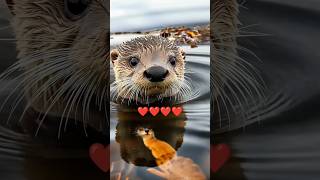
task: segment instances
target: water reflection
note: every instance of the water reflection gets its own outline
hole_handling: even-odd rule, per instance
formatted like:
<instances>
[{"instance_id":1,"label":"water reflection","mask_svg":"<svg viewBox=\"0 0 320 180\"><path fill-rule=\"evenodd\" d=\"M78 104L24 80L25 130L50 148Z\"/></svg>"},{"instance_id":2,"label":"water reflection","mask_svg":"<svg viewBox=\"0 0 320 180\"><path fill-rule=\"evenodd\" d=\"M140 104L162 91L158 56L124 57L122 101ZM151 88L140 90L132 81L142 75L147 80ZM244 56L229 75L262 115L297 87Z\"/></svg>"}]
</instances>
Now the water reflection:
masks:
<instances>
[{"instance_id":1,"label":"water reflection","mask_svg":"<svg viewBox=\"0 0 320 180\"><path fill-rule=\"evenodd\" d=\"M121 158L128 163L127 165L119 163L119 160L112 161L113 171L111 169L111 178L116 179L124 177L132 179L135 175L135 171L127 172L130 167L134 169L132 165L146 167L159 167L157 168L149 168L145 170L149 173L163 178L170 179L185 178L201 180L202 179L206 179L206 177L200 168L194 161L187 157L179 156L178 149L182 146L187 119L185 113L183 112L177 117L173 115L169 115L166 117L162 115L159 115L155 117L148 115L142 118L135 109L131 107L118 107L117 111L118 121L116 128L116 141L119 145ZM115 154L117 150L113 150L110 154Z\"/></svg>"},{"instance_id":2,"label":"water reflection","mask_svg":"<svg viewBox=\"0 0 320 180\"><path fill-rule=\"evenodd\" d=\"M81 123L69 123L67 131L58 139L57 134L59 127L61 117L47 115L44 120L40 133L35 137L35 132L39 125L38 119L40 114L32 109L30 107L21 120L21 131L23 131L23 139L18 139L17 134L10 138L8 134L4 135L7 139L11 138L11 144L17 147L14 148L20 157L16 155L12 156L12 160L8 161L4 161L0 163L1 167L6 166L6 162L11 164L7 166L9 172L15 171L16 176L20 179L40 180L45 179L106 179L106 174L95 165L90 158L88 153L90 145L97 143L106 144L110 139L100 132L89 126L87 129L87 136L84 132ZM11 151L7 146L3 151L7 153ZM5 145L1 140L0 142L1 147ZM13 161L17 163L11 166ZM9 155L5 158L8 159Z\"/></svg>"},{"instance_id":3,"label":"water reflection","mask_svg":"<svg viewBox=\"0 0 320 180\"><path fill-rule=\"evenodd\" d=\"M120 148L121 158L128 163L131 163L137 166L143 166L152 167L157 166L156 160L149 148L145 146L145 145L141 137L137 133L138 128L144 128L152 130L153 134L156 135L156 138L167 143L169 145L176 151L182 146L185 129L186 121L185 123L186 118L185 114L181 112L180 116L176 117L172 115L168 115L167 117L160 115L154 117L150 115L146 115L145 117L141 117L139 113L133 108L128 108L122 107L118 109L118 122L116 126L116 135L115 139L118 144L119 142Z\"/></svg>"}]
</instances>

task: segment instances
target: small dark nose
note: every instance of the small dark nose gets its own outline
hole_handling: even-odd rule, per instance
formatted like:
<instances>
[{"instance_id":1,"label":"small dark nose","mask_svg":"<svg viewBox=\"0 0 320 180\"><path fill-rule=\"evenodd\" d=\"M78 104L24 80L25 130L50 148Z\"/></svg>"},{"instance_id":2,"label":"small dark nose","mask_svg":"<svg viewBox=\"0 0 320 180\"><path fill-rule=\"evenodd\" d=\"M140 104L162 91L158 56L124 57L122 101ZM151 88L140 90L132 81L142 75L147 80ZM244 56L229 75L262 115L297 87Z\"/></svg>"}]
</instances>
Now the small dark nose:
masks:
<instances>
[{"instance_id":1,"label":"small dark nose","mask_svg":"<svg viewBox=\"0 0 320 180\"><path fill-rule=\"evenodd\" d=\"M154 82L160 82L164 80L168 74L169 72L168 70L160 66L153 66L151 67L144 72L144 75L149 81Z\"/></svg>"},{"instance_id":2,"label":"small dark nose","mask_svg":"<svg viewBox=\"0 0 320 180\"><path fill-rule=\"evenodd\" d=\"M148 135L149 132L149 129L145 129L145 131Z\"/></svg>"}]
</instances>

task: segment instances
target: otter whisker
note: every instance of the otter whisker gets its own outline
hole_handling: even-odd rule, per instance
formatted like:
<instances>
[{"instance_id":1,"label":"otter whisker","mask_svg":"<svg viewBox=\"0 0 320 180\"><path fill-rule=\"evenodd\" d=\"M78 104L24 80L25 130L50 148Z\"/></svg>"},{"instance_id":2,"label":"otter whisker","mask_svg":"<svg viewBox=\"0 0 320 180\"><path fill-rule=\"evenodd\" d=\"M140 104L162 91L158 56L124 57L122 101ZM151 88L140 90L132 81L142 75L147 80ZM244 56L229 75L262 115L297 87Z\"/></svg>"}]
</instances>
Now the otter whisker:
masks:
<instances>
[{"instance_id":1,"label":"otter whisker","mask_svg":"<svg viewBox=\"0 0 320 180\"><path fill-rule=\"evenodd\" d=\"M72 67L68 67L70 68L65 68L59 73L51 77L45 82L35 91L33 96L32 97L28 102L23 112L19 121L21 121L28 108L44 93L48 91L49 89L54 88L55 83L56 83L61 80L65 78L67 78L72 75L70 73L66 73L64 72L68 72L72 70Z\"/></svg>"},{"instance_id":2,"label":"otter whisker","mask_svg":"<svg viewBox=\"0 0 320 180\"><path fill-rule=\"evenodd\" d=\"M71 89L72 91L77 92L72 97L72 101L68 112L66 117L68 118L69 117L73 107L75 107L75 111L73 112L77 113L78 112L78 108L81 101L81 97L82 97L84 92L85 92L89 82L90 82L92 76L94 76L92 73L90 76L90 74L83 72L81 72L81 76L80 79L79 79L72 84ZM85 117L82 117L83 127L86 136L87 136L86 127L86 122ZM81 69L80 71L82 71Z\"/></svg>"},{"instance_id":3,"label":"otter whisker","mask_svg":"<svg viewBox=\"0 0 320 180\"><path fill-rule=\"evenodd\" d=\"M38 87L37 88L37 89L32 97L34 99L30 99L24 111L21 116L20 120L22 120L22 118L26 112L27 108L43 93L49 90L52 85L53 85L63 78L67 77L66 76L65 74L60 74L56 75L53 75L51 79L50 77L47 81L43 82L42 86ZM8 121L11 119L11 113L13 113L18 104L23 100L24 96L23 90L17 97L16 99L14 109L13 107L9 116ZM27 85L23 84L25 88L26 91L28 91L35 88L35 85L39 84L40 82L35 80L32 84ZM63 71L67 70L65 66L62 71ZM60 71L62 70L57 70ZM42 80L44 79L39 79ZM28 82L27 80L26 82Z\"/></svg>"},{"instance_id":4,"label":"otter whisker","mask_svg":"<svg viewBox=\"0 0 320 180\"><path fill-rule=\"evenodd\" d=\"M54 71L59 71L59 68L54 64L60 64L56 62L53 62L55 63L49 61L44 65L37 66L28 71L25 72L18 76L19 77L15 78L21 82L17 85L16 86L12 92L6 99L2 105L0 109L1 110L7 102L8 100L17 89L24 86L24 88L28 89L29 88L30 89L40 81L42 76L39 76L38 74L43 71L47 72ZM14 107L12 110L8 119L8 121L10 120L12 112L23 98L23 92L21 92L16 98ZM62 68L66 68L65 64L62 63ZM20 67L17 64L16 68ZM53 67L49 68L47 68L51 66ZM32 82L31 84L28 82Z\"/></svg>"},{"instance_id":5,"label":"otter whisker","mask_svg":"<svg viewBox=\"0 0 320 180\"><path fill-rule=\"evenodd\" d=\"M99 81L99 76L95 74L94 74L90 80L89 81L90 84L89 85L86 90L86 93L85 93L82 105L84 108L83 107L83 112L82 112L84 117L86 117L85 119L88 123L90 115L89 110L89 106L93 96L93 95L98 92L96 92L94 87L98 85ZM85 116L85 114L87 111L87 116Z\"/></svg>"},{"instance_id":6,"label":"otter whisker","mask_svg":"<svg viewBox=\"0 0 320 180\"><path fill-rule=\"evenodd\" d=\"M78 87L82 84L80 83L77 84L77 81L80 81L84 79L85 78L84 75L82 76L81 77L82 71L77 71L79 72L74 73L73 77L71 77L72 81L68 80L63 86L66 86L60 89L63 91L66 91L67 93L63 99L65 99L67 103L64 109L61 117L60 122L58 133L58 137L60 137L61 127L65 117L66 121L65 119L64 131L66 131L67 126L69 118L70 112L71 110L75 108L73 104L70 103L75 101L75 94L79 91L76 91L80 89ZM76 87L74 87L74 84L76 84ZM74 111L77 112L77 110ZM65 90L62 90L63 89Z\"/></svg>"},{"instance_id":7,"label":"otter whisker","mask_svg":"<svg viewBox=\"0 0 320 180\"><path fill-rule=\"evenodd\" d=\"M44 113L44 115L42 119L40 121L37 131L36 130L36 135L37 135L44 120L46 116L56 103L57 102L61 99L62 99L64 93L70 89L73 85L73 84L77 82L76 79L77 81L80 77L76 76L71 76L62 86L58 88L56 92L49 98L50 105L49 105ZM71 105L70 108L74 106L72 105ZM38 119L40 116L39 114L39 116Z\"/></svg>"}]
</instances>

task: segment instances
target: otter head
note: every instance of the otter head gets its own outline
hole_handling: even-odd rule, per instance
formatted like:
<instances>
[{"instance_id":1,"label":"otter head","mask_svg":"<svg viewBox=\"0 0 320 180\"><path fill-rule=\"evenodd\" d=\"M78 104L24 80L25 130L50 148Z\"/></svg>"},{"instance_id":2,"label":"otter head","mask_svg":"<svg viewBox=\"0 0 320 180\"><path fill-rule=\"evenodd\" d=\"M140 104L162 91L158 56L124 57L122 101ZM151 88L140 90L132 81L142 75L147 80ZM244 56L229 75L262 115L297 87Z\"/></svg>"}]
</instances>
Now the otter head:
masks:
<instances>
[{"instance_id":1,"label":"otter head","mask_svg":"<svg viewBox=\"0 0 320 180\"><path fill-rule=\"evenodd\" d=\"M143 138L144 139L150 139L155 138L154 131L152 129L140 127L140 128L137 129L137 135Z\"/></svg>"},{"instance_id":2,"label":"otter head","mask_svg":"<svg viewBox=\"0 0 320 180\"><path fill-rule=\"evenodd\" d=\"M174 44L175 43L161 36L144 36L142 37L137 37L129 41L122 43L118 48L111 51L110 59L112 61L115 74L115 83L117 90L118 96L131 100L135 100L141 102L148 101L154 98L162 99L160 98L176 96L184 82L185 55L182 49Z\"/></svg>"},{"instance_id":3,"label":"otter head","mask_svg":"<svg viewBox=\"0 0 320 180\"><path fill-rule=\"evenodd\" d=\"M13 70L19 71L23 69L23 73L17 81L21 81L18 89L25 89L26 95L31 107L38 111L46 114L51 113L60 116L76 116L76 112L84 111L89 112L89 104L93 102L93 96L98 98L97 104L107 106L108 98L109 68L109 61L107 60L109 53L109 44L108 40L109 36L109 14L108 10L109 2L105 0L6 0L12 11L13 16L11 24L13 28L16 40L19 61L14 65ZM78 109L76 104L83 104ZM74 103L80 101L84 103ZM93 123L87 121L90 125Z\"/></svg>"}]
</instances>

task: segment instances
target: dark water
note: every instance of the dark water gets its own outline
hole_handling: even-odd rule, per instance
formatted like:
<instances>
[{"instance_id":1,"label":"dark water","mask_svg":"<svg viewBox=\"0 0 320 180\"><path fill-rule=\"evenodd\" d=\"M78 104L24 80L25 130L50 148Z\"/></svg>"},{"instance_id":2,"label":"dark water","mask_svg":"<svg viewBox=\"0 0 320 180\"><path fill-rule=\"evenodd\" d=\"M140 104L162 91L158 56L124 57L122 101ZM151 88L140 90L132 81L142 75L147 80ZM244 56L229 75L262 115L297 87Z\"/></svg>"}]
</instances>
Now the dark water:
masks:
<instances>
[{"instance_id":1,"label":"dark water","mask_svg":"<svg viewBox=\"0 0 320 180\"><path fill-rule=\"evenodd\" d=\"M14 105L14 100L20 92L13 92L14 85L9 87L5 88L8 82L1 81L0 86L1 87L0 100L1 104L5 101L8 96L13 95L7 102L0 114L0 180L41 180L46 179L50 180L67 179L99 179L104 180L108 178L108 174L101 171L89 158L89 148L91 144L96 143L108 144L109 137L98 133L94 130L88 129L88 138L84 133L81 123L75 124L73 120L68 126L68 129L59 140L57 135L59 126L57 123L61 118L48 116L45 120L46 124L36 137L35 134L38 124L36 120L40 115L29 108L25 116L18 122L21 114L24 109L24 103L18 105L12 116L11 120L7 123L8 118ZM11 29L9 25L9 13L5 4L1 0L0 7L0 45L1 51L0 62L0 71L2 72L16 61L16 54L14 37Z\"/></svg>"},{"instance_id":2,"label":"dark water","mask_svg":"<svg viewBox=\"0 0 320 180\"><path fill-rule=\"evenodd\" d=\"M20 92L13 92L14 86L2 90L0 96L0 102L4 102L8 96L12 95L1 113L0 134L0 179L24 179L37 180L50 179L54 180L61 179L108 179L108 174L99 170L89 157L89 148L91 144L96 143L108 144L109 137L89 128L86 135L81 124L71 118L67 129L59 139L58 135L60 117L47 116L38 134L35 134L39 125L38 118L43 116L31 109L20 119L20 115L24 108L24 103L18 105L8 123L7 120L11 113L11 108L15 106L15 99ZM185 47L187 55L187 71L193 82L195 89L200 95L181 105L183 109L182 115L177 118L173 117L155 119L150 117L144 120L137 116L137 112L132 114L133 108L121 107L115 104L111 104L110 145L112 153L111 159L114 168L112 172L120 172L136 179L158 179L153 175L146 173L146 167L133 165L125 162L135 157L141 156L151 158L142 146L135 141L129 146L127 156L120 152L120 145L127 145L130 139L137 140L136 136L131 134L131 130L140 125L152 127L160 140L166 141L176 149L179 156L192 159L209 178L210 174L209 146L210 142L210 112L209 89L210 65L209 61L210 47L202 44L199 48L192 49ZM9 22L4 15L0 19L0 34L2 39L0 42L1 52L6 52L5 56L1 56L1 72L15 61L15 42L9 39L13 38L11 27L7 28ZM203 13L210 8L203 6L195 9L202 14L192 20L182 19L171 25L182 25L201 24L209 20L209 12ZM159 28L159 26L154 25L149 27L143 26L144 29ZM180 12L190 12L191 6L188 7ZM102 112L96 112L98 118L103 118ZM2 82L0 86L2 87L9 82ZM137 30L132 27L126 26L130 30ZM154 166L154 162L150 162L149 166ZM118 142L114 141L117 136ZM208 15L203 18L203 14Z\"/></svg>"},{"instance_id":3,"label":"dark water","mask_svg":"<svg viewBox=\"0 0 320 180\"><path fill-rule=\"evenodd\" d=\"M183 114L177 118L173 116L163 117L165 116L157 116L155 117L149 116L142 118L136 111L137 107L128 107L114 103L111 104L110 110L111 118L110 131L111 161L114 171L111 172L111 178L119 173L130 178L151 179L159 179L155 176L150 174L145 169L156 166L150 151L146 148L141 139L136 134L136 129L140 127L147 127L153 129L157 138L168 143L177 150L178 156L189 158L199 165L205 174L210 177L210 115L210 60L210 45L202 45L197 48L192 49L188 47L184 47L186 54L186 66L187 76L191 78L190 82L194 85L194 92L199 91L199 95L195 96L187 102L177 106L183 106ZM118 36L113 36L111 44L119 42ZM155 106L162 106L161 102L152 105ZM125 38L120 35L119 39ZM125 37L130 39L130 36Z\"/></svg>"},{"instance_id":4,"label":"dark water","mask_svg":"<svg viewBox=\"0 0 320 180\"><path fill-rule=\"evenodd\" d=\"M31 109L28 109L25 115L20 119L21 113L24 108L23 104L18 106L9 122L6 123L13 106L14 99L10 99L1 113L0 140L0 153L1 179L62 179L104 179L108 176L97 168L89 158L89 148L91 144L96 143L106 144L108 140L105 135L98 133L94 130L88 129L88 136L85 134L81 123L76 123L71 119L66 131L62 133L62 136L59 140L57 135L58 131L60 118L58 117L48 116L44 119L44 123L38 135L35 135L39 123L36 119L42 116ZM1 101L3 102L10 93L10 91L7 93L2 92Z\"/></svg>"},{"instance_id":5,"label":"dark water","mask_svg":"<svg viewBox=\"0 0 320 180\"><path fill-rule=\"evenodd\" d=\"M38 134L35 136L39 123L37 120L41 115L30 108L20 120L20 115L24 108L23 102L15 110L8 124L6 122L11 113L11 108L14 106L18 91L13 94L1 113L0 140L0 164L2 168L0 174L7 179L91 179L104 179L108 176L98 169L89 158L88 153L90 145L94 143L99 143L106 144L109 140L104 134L100 134L90 128L87 130L88 136L84 133L83 128L81 123L77 123L71 119L67 129L58 140L57 135L59 127L60 117L47 116ZM141 126L147 126L156 132L157 138L167 142L175 148L179 156L190 158L203 169L202 170L209 178L210 174L209 150L210 138L210 127L209 80L210 76L209 49L209 45L203 45L195 49L185 47L187 56L187 74L192 74L191 78L194 83L195 91L199 89L199 95L192 99L187 103L181 104L184 110L181 116L177 118L171 116L166 118L161 117L157 118L148 117L143 119L137 115L134 108L120 107L115 104L111 104L110 144L111 150L111 161L114 167L123 174L127 174L130 178L157 179L154 175L146 173L146 167L140 167L124 162L142 156L144 159L147 153L152 160L150 153L132 131ZM8 88L7 91L2 91L1 98L2 103L12 93L12 89ZM120 146L127 151L127 156L120 150ZM7 83L4 81L2 87ZM117 142L114 141L117 135ZM155 165L151 163L151 167Z\"/></svg>"},{"instance_id":6,"label":"dark water","mask_svg":"<svg viewBox=\"0 0 320 180\"><path fill-rule=\"evenodd\" d=\"M303 1L295 0L249 0L241 10L241 20L244 26L255 25L242 31L252 31L268 34L268 36L258 37L244 37L239 39L241 45L248 48L260 57L263 62L259 63L252 60L261 70L270 89L270 104L276 104L280 100L275 95L282 94L282 102L263 115L260 122L239 130L216 135L214 140L218 143L228 143L233 150L232 159L222 168L220 172L214 175L214 179L264 179L268 180L299 179L319 179L320 175L319 102L320 98L319 93L320 85L319 81L320 71L319 37L320 3L316 0L307 0ZM44 135L42 130L37 138L23 131L15 117L9 124L5 123L9 114L10 104L1 114L0 139L0 179L106 179L106 174L97 169L88 156L88 146L94 142L105 142L104 136L90 131L90 138L85 137L82 127L76 124L70 127L70 131L63 136L63 140L58 140L56 135L57 125L50 125L52 132ZM165 135L161 137L171 140L178 135L183 135L183 142L178 148L178 154L192 158L204 168L206 162L199 156L200 152L208 152L208 134L209 130L207 114L209 110L207 96L205 91L196 100L184 105L185 118L175 120L173 124L168 123L166 127L175 127L170 138ZM9 41L1 41L0 46L5 55L1 56L1 72L15 61L15 44ZM129 127L126 123L118 123L118 115L123 114L115 104L112 108L111 140L115 140L117 127L124 130ZM24 119L25 124L31 132L36 126L34 121L39 115L31 110ZM140 176L155 177L146 175L145 168L133 168L132 172ZM3 29L1 33L1 38L12 38L11 29ZM207 69L205 63L190 62L189 66L201 69ZM9 90L1 93L1 101L5 99L11 91ZM8 20L0 17L1 26L8 26ZM180 121L187 122L183 128L177 125ZM207 59L207 57L190 56L190 52L188 56L200 59ZM54 122L55 117L48 117L48 122ZM123 160L119 153L115 160ZM116 152L119 145L113 141ZM204 76L199 76L197 80L201 79L206 82ZM150 123L155 127L160 126L155 123ZM131 167L125 163L125 168Z\"/></svg>"},{"instance_id":7,"label":"dark water","mask_svg":"<svg viewBox=\"0 0 320 180\"><path fill-rule=\"evenodd\" d=\"M194 93L198 92L199 96L194 96L185 103L181 104L183 108L183 112L181 116L177 118L172 116L165 118L162 116L153 117L149 116L142 118L136 111L137 107L129 108L115 103L111 103L110 112L111 118L110 131L111 161L111 177L115 177L119 173L132 179L160 179L150 174L145 170L150 167L154 167L155 163L150 152L144 145L140 137L136 135L135 130L139 127L147 127L153 129L157 138L170 144L177 151L177 155L183 157L192 159L198 165L208 178L210 177L210 89L210 45L202 45L197 48L192 49L188 47L184 47L186 54L186 75L190 78L189 82L194 86ZM179 1L129 1L116 1L111 1L111 32L127 32L144 31L152 29L157 29L169 26L194 25L208 24L210 18L209 7L209 1L205 0L201 0L198 2L177 0ZM129 35L115 35L111 37L111 47L133 37ZM152 106L162 106L162 104L158 103ZM137 7L137 3L143 5Z\"/></svg>"},{"instance_id":8,"label":"dark water","mask_svg":"<svg viewBox=\"0 0 320 180\"><path fill-rule=\"evenodd\" d=\"M263 33L267 35L260 37L244 37L239 39L242 46L250 49L261 59L263 63L255 63L261 69L270 90L267 96L274 100L270 104L275 106L272 110L263 115L260 122L239 130L214 136L217 142L229 144L233 150L233 156L230 162L218 173L214 175L214 179L257 179L274 180L293 179L297 180L306 179L320 179L320 138L319 98L320 56L319 52L320 38L319 33L320 5L319 1L310 0L302 1L258 0L251 0L246 2L241 10L241 20L245 26L254 25L249 28L241 30ZM282 98L274 98L280 93Z\"/></svg>"}]
</instances>

